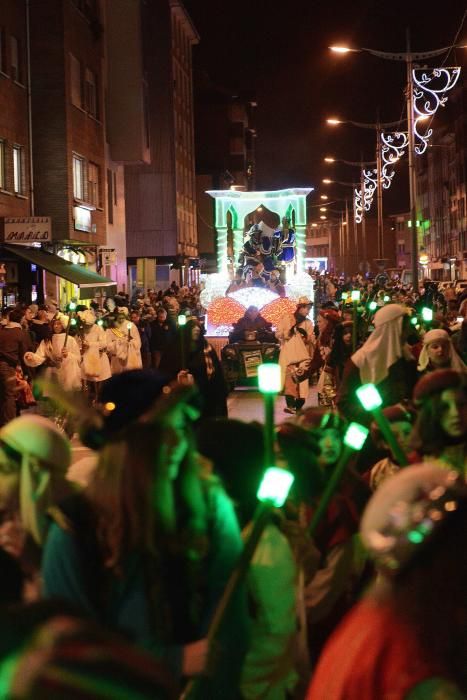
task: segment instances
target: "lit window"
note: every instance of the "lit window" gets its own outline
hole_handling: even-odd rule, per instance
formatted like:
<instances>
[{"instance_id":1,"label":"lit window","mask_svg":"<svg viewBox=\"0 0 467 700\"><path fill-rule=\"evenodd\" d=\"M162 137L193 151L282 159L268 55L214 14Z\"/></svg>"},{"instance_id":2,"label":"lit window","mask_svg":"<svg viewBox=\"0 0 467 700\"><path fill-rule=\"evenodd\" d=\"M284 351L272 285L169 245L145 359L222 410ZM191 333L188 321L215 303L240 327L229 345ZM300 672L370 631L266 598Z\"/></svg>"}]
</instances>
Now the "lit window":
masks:
<instances>
[{"instance_id":1,"label":"lit window","mask_svg":"<svg viewBox=\"0 0 467 700\"><path fill-rule=\"evenodd\" d=\"M88 201L96 207L100 207L101 205L100 201L99 172L99 166L93 163L89 162L88 165Z\"/></svg>"},{"instance_id":2,"label":"lit window","mask_svg":"<svg viewBox=\"0 0 467 700\"><path fill-rule=\"evenodd\" d=\"M13 148L13 181L15 195L16 194L24 195L24 149L22 146L18 146L14 145Z\"/></svg>"},{"instance_id":3,"label":"lit window","mask_svg":"<svg viewBox=\"0 0 467 700\"><path fill-rule=\"evenodd\" d=\"M96 118L98 117L97 89L96 78L95 74L90 70L86 68L85 73L85 107L87 112Z\"/></svg>"},{"instance_id":4,"label":"lit window","mask_svg":"<svg viewBox=\"0 0 467 700\"><path fill-rule=\"evenodd\" d=\"M83 201L84 199L84 159L78 156L73 155L73 192L74 198Z\"/></svg>"},{"instance_id":5,"label":"lit window","mask_svg":"<svg viewBox=\"0 0 467 700\"><path fill-rule=\"evenodd\" d=\"M82 95L81 72L81 65L78 59L74 55L70 54L70 68L71 90L71 100L72 104L78 107L82 108Z\"/></svg>"}]
</instances>

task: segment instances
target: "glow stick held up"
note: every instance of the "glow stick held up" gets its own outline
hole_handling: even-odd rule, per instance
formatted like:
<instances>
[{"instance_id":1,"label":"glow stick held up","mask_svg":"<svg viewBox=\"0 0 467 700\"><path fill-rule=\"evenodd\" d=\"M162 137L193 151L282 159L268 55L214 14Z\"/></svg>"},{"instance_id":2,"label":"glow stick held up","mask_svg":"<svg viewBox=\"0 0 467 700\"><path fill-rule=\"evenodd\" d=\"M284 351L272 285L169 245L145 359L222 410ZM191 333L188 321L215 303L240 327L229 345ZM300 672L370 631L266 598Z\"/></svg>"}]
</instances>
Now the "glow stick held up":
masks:
<instances>
[{"instance_id":1,"label":"glow stick held up","mask_svg":"<svg viewBox=\"0 0 467 700\"><path fill-rule=\"evenodd\" d=\"M371 413L381 432L385 440L389 446L394 457L401 466L407 466L409 462L407 457L398 442L390 427L390 423L381 411L382 399L375 385L370 383L361 386L356 390L357 397L365 410Z\"/></svg>"}]
</instances>

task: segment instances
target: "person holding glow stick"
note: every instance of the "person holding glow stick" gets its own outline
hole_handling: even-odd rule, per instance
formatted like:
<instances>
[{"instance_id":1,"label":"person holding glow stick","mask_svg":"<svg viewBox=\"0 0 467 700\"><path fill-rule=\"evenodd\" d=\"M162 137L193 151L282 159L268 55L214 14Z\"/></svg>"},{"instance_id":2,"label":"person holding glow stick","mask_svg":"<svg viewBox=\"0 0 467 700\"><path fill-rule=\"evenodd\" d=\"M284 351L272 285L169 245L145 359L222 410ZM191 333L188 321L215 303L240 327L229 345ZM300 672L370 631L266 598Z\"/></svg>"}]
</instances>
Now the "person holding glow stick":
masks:
<instances>
[{"instance_id":1,"label":"person holding glow stick","mask_svg":"<svg viewBox=\"0 0 467 700\"><path fill-rule=\"evenodd\" d=\"M123 307L118 309L114 326L106 330L107 350L110 356L110 362L112 375L131 370L142 368L141 347L141 340L139 332L135 324L128 319L128 309Z\"/></svg>"}]
</instances>

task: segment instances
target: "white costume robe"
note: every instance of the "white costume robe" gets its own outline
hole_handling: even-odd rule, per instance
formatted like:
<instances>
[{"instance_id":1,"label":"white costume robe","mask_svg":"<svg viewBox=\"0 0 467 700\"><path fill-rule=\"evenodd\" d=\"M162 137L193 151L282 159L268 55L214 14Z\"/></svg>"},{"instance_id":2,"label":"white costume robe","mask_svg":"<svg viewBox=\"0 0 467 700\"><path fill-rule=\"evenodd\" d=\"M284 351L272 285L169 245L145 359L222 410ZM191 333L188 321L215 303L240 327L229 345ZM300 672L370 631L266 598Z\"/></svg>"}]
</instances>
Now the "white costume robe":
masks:
<instances>
[{"instance_id":1,"label":"white costume robe","mask_svg":"<svg viewBox=\"0 0 467 700\"><path fill-rule=\"evenodd\" d=\"M86 348L83 353L82 372L83 379L86 381L100 382L109 379L111 376L110 362L106 352L107 348L107 340L106 331L95 323L82 337L81 341L86 343L89 347Z\"/></svg>"},{"instance_id":2,"label":"white costume robe","mask_svg":"<svg viewBox=\"0 0 467 700\"><path fill-rule=\"evenodd\" d=\"M307 317L299 324L299 328L303 329L307 335L306 343L297 329L290 337L290 329L297 324L294 315L289 315L281 319L276 330L276 336L280 342L281 346L279 358L279 363L281 368L282 386L284 387L287 366L291 364L303 362L310 359L311 351L313 347L313 324ZM299 392L299 397L303 399L307 398L309 391L309 380L305 379L297 385Z\"/></svg>"},{"instance_id":3,"label":"white costume robe","mask_svg":"<svg viewBox=\"0 0 467 700\"><path fill-rule=\"evenodd\" d=\"M57 334L53 334L50 340L42 340L35 352L27 352L24 356L24 361L27 366L32 367L37 367L47 362L56 363L56 366L50 366L45 369L45 378L48 379L55 377L62 387L66 390L76 390L81 389L81 372L80 368L81 360L81 355L79 347L74 337L68 336L66 343L67 357L63 357L62 353L65 343L66 333L61 333Z\"/></svg>"},{"instance_id":4,"label":"white costume robe","mask_svg":"<svg viewBox=\"0 0 467 700\"><path fill-rule=\"evenodd\" d=\"M135 324L131 322L126 321L117 328L107 329L106 333L107 341L107 346L111 359L111 368L112 374L118 374L130 370L142 368L141 347L141 340L139 332Z\"/></svg>"}]
</instances>

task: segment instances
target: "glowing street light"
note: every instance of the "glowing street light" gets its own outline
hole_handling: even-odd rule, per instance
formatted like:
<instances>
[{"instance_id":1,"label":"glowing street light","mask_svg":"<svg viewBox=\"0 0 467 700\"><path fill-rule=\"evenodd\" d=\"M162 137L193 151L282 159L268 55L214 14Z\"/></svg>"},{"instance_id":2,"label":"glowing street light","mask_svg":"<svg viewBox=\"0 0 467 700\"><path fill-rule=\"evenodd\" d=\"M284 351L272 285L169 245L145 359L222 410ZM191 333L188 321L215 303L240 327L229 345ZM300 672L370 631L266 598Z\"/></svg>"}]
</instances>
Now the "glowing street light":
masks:
<instances>
[{"instance_id":1,"label":"glowing street light","mask_svg":"<svg viewBox=\"0 0 467 700\"><path fill-rule=\"evenodd\" d=\"M324 215L321 215L320 218L321 220L325 220L328 218Z\"/></svg>"},{"instance_id":2,"label":"glowing street light","mask_svg":"<svg viewBox=\"0 0 467 700\"><path fill-rule=\"evenodd\" d=\"M329 157L325 157L324 160L324 162L329 163L333 163L335 162L335 158Z\"/></svg>"},{"instance_id":3,"label":"glowing street light","mask_svg":"<svg viewBox=\"0 0 467 700\"><path fill-rule=\"evenodd\" d=\"M336 118L329 118L325 121L330 125L338 125L342 123L342 121Z\"/></svg>"},{"instance_id":4,"label":"glowing street light","mask_svg":"<svg viewBox=\"0 0 467 700\"><path fill-rule=\"evenodd\" d=\"M320 206L319 211L324 212L328 211L327 210L327 207L321 207Z\"/></svg>"},{"instance_id":5,"label":"glowing street light","mask_svg":"<svg viewBox=\"0 0 467 700\"><path fill-rule=\"evenodd\" d=\"M329 199L328 195L320 195L320 199L323 200L327 200Z\"/></svg>"},{"instance_id":6,"label":"glowing street light","mask_svg":"<svg viewBox=\"0 0 467 700\"><path fill-rule=\"evenodd\" d=\"M325 184L332 184L333 181L331 179L327 178L323 179L322 178L322 183Z\"/></svg>"},{"instance_id":7,"label":"glowing street light","mask_svg":"<svg viewBox=\"0 0 467 700\"><path fill-rule=\"evenodd\" d=\"M344 54L351 52L358 52L358 50L354 49L344 46L330 46L329 49L335 53Z\"/></svg>"}]
</instances>

